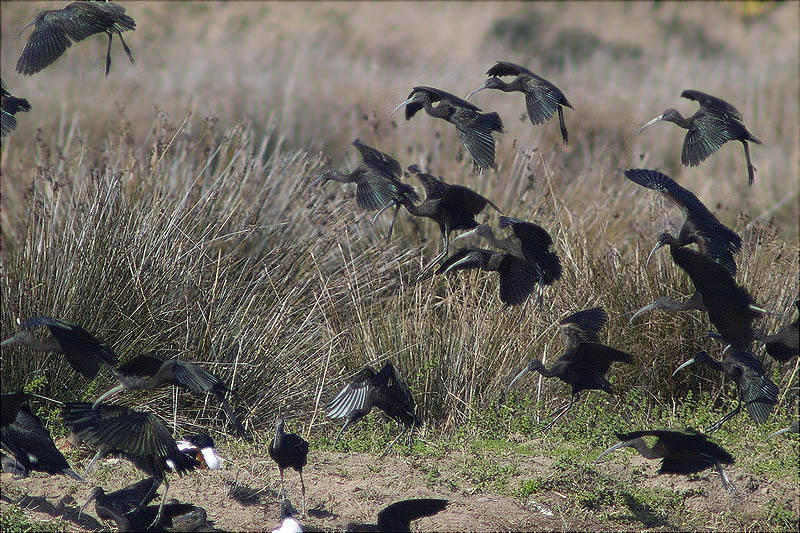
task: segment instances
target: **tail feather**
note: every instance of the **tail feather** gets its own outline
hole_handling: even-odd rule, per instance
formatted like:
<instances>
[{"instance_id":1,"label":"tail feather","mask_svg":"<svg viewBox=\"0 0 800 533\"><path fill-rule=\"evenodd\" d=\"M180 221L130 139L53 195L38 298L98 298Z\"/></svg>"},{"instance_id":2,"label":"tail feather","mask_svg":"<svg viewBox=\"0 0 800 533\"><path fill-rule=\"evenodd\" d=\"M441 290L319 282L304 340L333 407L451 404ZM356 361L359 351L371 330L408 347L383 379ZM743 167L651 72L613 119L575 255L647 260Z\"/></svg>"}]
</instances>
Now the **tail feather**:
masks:
<instances>
[{"instance_id":1,"label":"tail feather","mask_svg":"<svg viewBox=\"0 0 800 533\"><path fill-rule=\"evenodd\" d=\"M244 428L234 413L224 396L221 392L217 392L216 395L221 404L222 407L236 431L239 437L250 442L251 438L246 435Z\"/></svg>"}]
</instances>

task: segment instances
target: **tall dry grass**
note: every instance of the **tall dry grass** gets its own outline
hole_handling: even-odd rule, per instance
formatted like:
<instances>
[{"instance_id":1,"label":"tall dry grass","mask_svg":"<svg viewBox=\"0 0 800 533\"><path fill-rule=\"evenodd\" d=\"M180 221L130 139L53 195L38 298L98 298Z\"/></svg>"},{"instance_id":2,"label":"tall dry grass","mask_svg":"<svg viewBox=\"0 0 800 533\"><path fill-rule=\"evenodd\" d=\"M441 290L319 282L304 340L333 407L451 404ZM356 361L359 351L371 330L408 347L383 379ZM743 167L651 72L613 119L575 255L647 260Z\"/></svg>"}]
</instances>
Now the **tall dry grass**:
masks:
<instances>
[{"instance_id":1,"label":"tall dry grass","mask_svg":"<svg viewBox=\"0 0 800 533\"><path fill-rule=\"evenodd\" d=\"M738 5L552 4L253 4L249 3L127 4L139 27L125 38L138 60L133 68L115 46L111 76L102 79L103 38L74 45L59 62L29 79L9 75L21 47L13 32L41 6L3 3L1 60L6 84L34 105L2 147L2 335L8 335L16 318L46 313L77 322L105 338L125 357L150 348L204 363L238 389L237 407L250 427L265 428L280 409L322 423L319 407L351 372L365 363L391 357L410 379L425 418L442 426L459 425L502 394L510 376L530 356L552 361L561 351L556 322L571 311L603 304L611 318L604 340L635 355L637 366L611 371L617 389L642 388L656 405L679 399L688 388L719 388L719 382L668 376L677 363L712 343L703 337L710 324L702 314L653 314L629 326L631 312L661 295L689 296L692 285L663 252L647 271L642 264L655 238L666 226L677 227L681 214L653 194L627 182L620 170L632 166L659 167L693 191L745 239L737 280L773 311L790 312L798 291L798 53L797 4L778 5L755 17L743 17ZM401 214L392 243L381 242L386 220L373 225L354 204L353 191L335 184L304 193L303 188L324 166L353 167L358 161L348 143L355 137L453 182L468 184L500 205L507 214L536 221L550 231L565 268L563 279L547 291L544 307L524 314L501 307L493 275L476 272L440 277L415 285L408 282L439 244L434 225ZM427 84L464 94L483 81L483 73L497 58L521 62L559 85L576 108L565 113L571 146L562 148L556 124L532 128L524 116L523 97L484 90L474 101L503 116L507 131L498 141L498 170L476 176L451 126L421 114L408 122L385 115L414 85ZM748 191L741 147L726 146L698 168L678 165L684 131L663 123L636 137L637 126L669 106L691 114L694 105L678 96L687 87L726 97L742 111L747 126L766 143L751 150L759 173ZM60 399L95 394L111 380L104 374L87 388L58 358L12 349L2 352L2 388L9 391L45 375L44 391ZM216 407L182 394L176 415L180 424L225 426ZM565 394L562 384L529 380L528 386L546 405ZM122 398L167 409L175 399L166 391ZM777 368L776 377L787 387L794 368ZM768 330L789 319L788 315L760 321Z\"/></svg>"}]
</instances>

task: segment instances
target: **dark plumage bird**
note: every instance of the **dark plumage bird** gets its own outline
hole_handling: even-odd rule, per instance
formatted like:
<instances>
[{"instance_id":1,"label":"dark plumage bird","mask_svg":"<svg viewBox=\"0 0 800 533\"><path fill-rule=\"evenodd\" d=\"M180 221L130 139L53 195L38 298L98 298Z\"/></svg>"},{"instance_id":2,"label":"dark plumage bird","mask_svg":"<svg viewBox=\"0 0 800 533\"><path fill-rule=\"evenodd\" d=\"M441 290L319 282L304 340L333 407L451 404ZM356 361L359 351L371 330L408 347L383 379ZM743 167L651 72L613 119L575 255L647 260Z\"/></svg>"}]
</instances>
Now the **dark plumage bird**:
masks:
<instances>
[{"instance_id":1,"label":"dark plumage bird","mask_svg":"<svg viewBox=\"0 0 800 533\"><path fill-rule=\"evenodd\" d=\"M0 136L5 136L15 129L17 124L15 114L20 111L25 112L30 111L31 107L29 103L26 99L13 96L7 89L5 83L0 80L0 88L1 92L0 101Z\"/></svg>"},{"instance_id":2,"label":"dark plumage bird","mask_svg":"<svg viewBox=\"0 0 800 533\"><path fill-rule=\"evenodd\" d=\"M106 62L106 76L111 67L111 43L114 33L118 34L120 41L132 64L134 60L130 50L122 37L122 31L135 30L137 24L130 16L126 15L124 7L112 2L101 2L79 1L68 4L64 9L42 11L19 31L20 34L31 25L36 25L17 63L17 72L27 75L31 75L45 68L58 59L74 41L78 42L94 34L106 33L109 39Z\"/></svg>"},{"instance_id":3,"label":"dark plumage bird","mask_svg":"<svg viewBox=\"0 0 800 533\"><path fill-rule=\"evenodd\" d=\"M331 418L345 418L345 423L335 439L337 443L346 428L368 414L374 406L380 409L402 426L402 430L386 449L381 457L385 456L396 442L406 431L410 431L409 440L413 437L413 429L423 423L417 416L414 399L406 382L391 362L387 361L381 371L377 373L370 367L366 367L357 373L352 380L326 407L327 416Z\"/></svg>"},{"instance_id":4,"label":"dark plumage bird","mask_svg":"<svg viewBox=\"0 0 800 533\"><path fill-rule=\"evenodd\" d=\"M743 402L752 420L757 424L765 423L777 402L778 387L765 375L765 370L761 361L749 351L735 349L720 362L710 357L708 353L704 351L699 352L691 359L682 364L673 372L673 376L680 370L693 363L702 363L718 371L723 372L737 384L738 403L736 408L724 416L705 432L711 433L720 427L728 420L740 412Z\"/></svg>"},{"instance_id":5,"label":"dark plumage bird","mask_svg":"<svg viewBox=\"0 0 800 533\"><path fill-rule=\"evenodd\" d=\"M478 268L485 271L494 271L499 273L500 279L500 300L507 305L516 305L525 303L536 285L538 278L537 272L527 262L508 253L476 248L462 248L449 256L439 267L436 274L441 274L453 271Z\"/></svg>"},{"instance_id":6,"label":"dark plumage bird","mask_svg":"<svg viewBox=\"0 0 800 533\"><path fill-rule=\"evenodd\" d=\"M723 485L731 494L735 496L736 490L724 471L723 464L734 464L734 459L730 454L718 445L708 440L706 436L692 429L687 429L683 431L665 430L647 430L628 433L616 433L617 438L622 441L603 452L595 461L596 465L601 458L618 449L625 447L632 447L640 453L645 459L662 459L659 474L682 474L686 475L700 472L709 468L716 467ZM651 449L646 443L642 437L653 436L658 438Z\"/></svg>"},{"instance_id":7,"label":"dark plumage bird","mask_svg":"<svg viewBox=\"0 0 800 533\"><path fill-rule=\"evenodd\" d=\"M7 395L3 395L3 425L0 431L0 444L3 450L11 454L13 461L4 458L4 471L7 466L17 476L26 478L31 470L54 474L63 474L80 481L84 480L70 468L65 458L56 447L50 434L41 421L31 410L28 404L22 401L19 395L15 395L8 399L10 405L6 405ZM5 424L6 410L16 406L16 415L11 423Z\"/></svg>"},{"instance_id":8,"label":"dark plumage bird","mask_svg":"<svg viewBox=\"0 0 800 533\"><path fill-rule=\"evenodd\" d=\"M96 405L123 391L137 389L152 390L164 385L173 385L181 387L197 395L212 393L220 403L240 438L247 439L244 429L225 398L225 393L231 391L221 379L195 364L177 359L168 359L156 353L150 352L135 357L120 366L118 370L113 371L114 376L119 380L121 384L111 389L99 397L93 404Z\"/></svg>"},{"instance_id":9,"label":"dark plumage bird","mask_svg":"<svg viewBox=\"0 0 800 533\"><path fill-rule=\"evenodd\" d=\"M511 228L513 233L499 240L487 224L480 225L472 230L458 236L455 240L475 234L487 240L490 245L501 249L526 262L538 281L539 285L538 298L541 303L544 286L551 285L561 277L562 267L559 259L555 252L551 251L552 240L548 232L539 225L510 217L501 216L499 222L500 228Z\"/></svg>"},{"instance_id":10,"label":"dark plumage bird","mask_svg":"<svg viewBox=\"0 0 800 533\"><path fill-rule=\"evenodd\" d=\"M31 395L21 392L17 392L15 393L6 393L1 395L0 406L0 427L4 427L14 422L20 409L29 399Z\"/></svg>"},{"instance_id":11,"label":"dark plumage bird","mask_svg":"<svg viewBox=\"0 0 800 533\"><path fill-rule=\"evenodd\" d=\"M737 285L729 272L720 264L708 257L688 248L671 245L670 252L675 263L689 275L702 302L702 306L707 312L710 320L724 340L735 348L744 349L749 347L754 337L752 320L765 311L757 306L747 290ZM634 317L642 312L655 306L655 302L636 312ZM697 304L699 300L693 295L693 303ZM661 298L662 302L670 300Z\"/></svg>"},{"instance_id":12,"label":"dark plumage bird","mask_svg":"<svg viewBox=\"0 0 800 533\"><path fill-rule=\"evenodd\" d=\"M336 169L329 169L323 173L308 186L311 187L332 180L344 183L357 183L356 198L359 207L370 210L379 210L373 219L373 223L383 211L392 206L396 206L386 239L390 239L395 222L401 206L405 202L419 201L419 197L413 187L404 183L399 179L402 175L402 168L399 162L386 154L362 143L357 139L351 144L358 149L361 154L363 163L350 173L343 173Z\"/></svg>"},{"instance_id":13,"label":"dark plumage bird","mask_svg":"<svg viewBox=\"0 0 800 533\"><path fill-rule=\"evenodd\" d=\"M198 467L197 461L190 456L181 453L166 427L155 415L136 411L120 406L101 404L95 407L86 402L69 402L64 405L63 415L66 426L82 440L99 447L98 452L87 467L87 472L99 458L109 454L118 454L130 461L147 475L156 479L150 491L154 491L164 482L164 493L152 526L160 522L169 485L166 475L166 471L173 471L181 475ZM141 510L149 500L149 494L143 498L132 514Z\"/></svg>"},{"instance_id":14,"label":"dark plumage bird","mask_svg":"<svg viewBox=\"0 0 800 533\"><path fill-rule=\"evenodd\" d=\"M781 327L775 334L769 334L759 329L754 329L754 333L755 339L765 343L767 352L770 356L779 361L786 361L800 354L800 329L797 317L794 321ZM800 299L795 301L795 305L800 313Z\"/></svg>"},{"instance_id":15,"label":"dark plumage bird","mask_svg":"<svg viewBox=\"0 0 800 533\"><path fill-rule=\"evenodd\" d=\"M554 112L558 112L559 123L564 145L568 144L568 135L563 116L563 107L573 108L561 90L547 80L535 74L526 68L510 62L498 62L486 72L490 78L466 96L467 99L474 94L485 89L496 89L506 92L518 91L524 93L528 115L533 125L542 124L551 118ZM509 84L499 78L505 76L517 76Z\"/></svg>"},{"instance_id":16,"label":"dark plumage bird","mask_svg":"<svg viewBox=\"0 0 800 533\"><path fill-rule=\"evenodd\" d=\"M418 519L435 515L446 508L450 502L445 499L418 498L399 501L389 505L378 513L377 524L365 524L351 523L345 526L344 531L351 532L388 532L405 533L410 532L411 522Z\"/></svg>"},{"instance_id":17,"label":"dark plumage bird","mask_svg":"<svg viewBox=\"0 0 800 533\"><path fill-rule=\"evenodd\" d=\"M276 425L276 430L274 438L270 443L268 449L270 456L278 465L281 479L281 498L285 498L284 479L284 468L294 468L300 475L302 498L302 516L306 517L306 500L304 482L302 474L303 467L306 466L309 447L308 442L297 434L284 432L285 419L279 418Z\"/></svg>"},{"instance_id":18,"label":"dark plumage bird","mask_svg":"<svg viewBox=\"0 0 800 533\"><path fill-rule=\"evenodd\" d=\"M423 108L430 116L442 119L454 125L464 145L472 156L476 165L482 169L488 169L494 167L495 157L495 141L492 135L493 131L502 133L503 129L502 121L496 112L482 113L479 107L450 93L430 87L420 86L413 88L408 98L394 109L391 114L401 107L405 105L405 116L407 121ZM436 106L431 105L438 102Z\"/></svg>"},{"instance_id":19,"label":"dark plumage bird","mask_svg":"<svg viewBox=\"0 0 800 533\"><path fill-rule=\"evenodd\" d=\"M566 344L563 353L548 370L540 360L534 359L516 375L509 385L511 387L529 371L535 370L545 377L557 377L572 387L572 396L570 402L550 415L555 417L545 430L549 429L568 411L584 390L602 390L613 395L611 386L605 375L615 361L633 364L633 356L600 343L599 332L609 320L606 313L600 306L574 313L558 322Z\"/></svg>"},{"instance_id":20,"label":"dark plumage bird","mask_svg":"<svg viewBox=\"0 0 800 533\"><path fill-rule=\"evenodd\" d=\"M114 492L108 493L100 486L94 487L85 503L80 508L78 517L79 519L85 508L94 500L95 504L96 516L102 520L110 520L119 521L121 516L133 511L140 504L147 505L157 497L156 488L160 484L155 477L148 477Z\"/></svg>"},{"instance_id":21,"label":"dark plumage bird","mask_svg":"<svg viewBox=\"0 0 800 533\"><path fill-rule=\"evenodd\" d=\"M748 140L757 144L763 144L746 129L740 112L732 105L721 99L696 90L683 90L681 97L697 101L700 107L692 116L685 118L676 110L670 108L641 127L639 133L650 125L662 120L674 123L688 131L684 141L681 160L684 166L696 166L720 148L725 142L737 140L743 144L748 172L749 185L753 184L755 168L750 159Z\"/></svg>"},{"instance_id":22,"label":"dark plumage bird","mask_svg":"<svg viewBox=\"0 0 800 533\"><path fill-rule=\"evenodd\" d=\"M0 345L24 344L34 351L52 352L63 354L72 368L87 379L94 379L102 363L112 369L117 363L117 356L111 348L78 325L49 317L40 316L29 319L21 324L22 329L12 337L3 341ZM50 335L42 339L36 337L30 329L39 326L45 326L50 330Z\"/></svg>"},{"instance_id":23,"label":"dark plumage bird","mask_svg":"<svg viewBox=\"0 0 800 533\"><path fill-rule=\"evenodd\" d=\"M791 423L789 427L784 428L774 432L767 436L765 440L768 440L777 435L789 432L790 433L796 433L800 432L800 423L797 419Z\"/></svg>"},{"instance_id":24,"label":"dark plumage bird","mask_svg":"<svg viewBox=\"0 0 800 533\"><path fill-rule=\"evenodd\" d=\"M742 239L733 231L721 223L692 192L682 187L669 177L657 171L644 169L631 169L625 171L625 176L638 185L657 191L680 208L686 217L677 238L666 232L662 233L646 261L646 267L655 251L667 244L678 246L696 243L703 254L709 256L728 270L732 276L736 274L736 265L733 256L741 250Z\"/></svg>"},{"instance_id":25,"label":"dark plumage bird","mask_svg":"<svg viewBox=\"0 0 800 533\"><path fill-rule=\"evenodd\" d=\"M408 167L409 172L416 174L426 191L426 199L420 204L416 205L408 201L404 201L405 208L411 215L426 217L435 221L439 226L443 241L443 251L419 272L418 280L423 278L433 266L449 254L450 232L457 230L471 229L478 226L475 216L481 212L488 204L499 212L503 213L498 207L486 198L466 187L459 185L449 184L429 174L423 173L415 164Z\"/></svg>"}]
</instances>

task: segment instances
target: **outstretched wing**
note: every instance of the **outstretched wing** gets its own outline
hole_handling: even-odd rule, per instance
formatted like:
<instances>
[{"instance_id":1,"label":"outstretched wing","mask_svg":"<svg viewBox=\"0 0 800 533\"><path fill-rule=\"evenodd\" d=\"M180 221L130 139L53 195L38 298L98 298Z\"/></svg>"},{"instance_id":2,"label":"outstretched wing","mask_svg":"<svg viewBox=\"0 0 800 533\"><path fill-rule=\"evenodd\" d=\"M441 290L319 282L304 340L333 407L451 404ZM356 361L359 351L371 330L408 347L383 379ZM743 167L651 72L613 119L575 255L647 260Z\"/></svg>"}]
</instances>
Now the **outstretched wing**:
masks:
<instances>
[{"instance_id":1,"label":"outstretched wing","mask_svg":"<svg viewBox=\"0 0 800 533\"><path fill-rule=\"evenodd\" d=\"M728 120L723 116L702 110L700 114L696 114L689 128L684 141L682 152L682 164L686 166L696 166L718 150L724 143L737 138L741 133L740 127L735 123Z\"/></svg>"},{"instance_id":2,"label":"outstretched wing","mask_svg":"<svg viewBox=\"0 0 800 533\"><path fill-rule=\"evenodd\" d=\"M98 372L100 363L115 367L118 361L117 356L108 344L104 343L80 326L50 317L38 316L21 323L22 327L27 328L42 326L47 326L53 336L59 344L70 365L77 371L89 379L93 378Z\"/></svg>"},{"instance_id":3,"label":"outstretched wing","mask_svg":"<svg viewBox=\"0 0 800 533\"><path fill-rule=\"evenodd\" d=\"M717 97L695 90L685 90L681 93L681 97L686 98L690 100L697 101L700 107L712 112L726 115L741 122L742 120L742 115L733 105Z\"/></svg>"},{"instance_id":4,"label":"outstretched wing","mask_svg":"<svg viewBox=\"0 0 800 533\"><path fill-rule=\"evenodd\" d=\"M582 342L599 343L600 341L598 334L607 322L608 318L607 314L602 307L596 307L574 313L563 319L559 323L561 332L564 337L566 346L564 351L570 351L571 348Z\"/></svg>"},{"instance_id":5,"label":"outstretched wing","mask_svg":"<svg viewBox=\"0 0 800 533\"><path fill-rule=\"evenodd\" d=\"M326 413L329 418L350 418L354 412L364 410L366 404L367 394L372 380L377 376L372 368L366 367L357 373L352 380L345 387L326 407Z\"/></svg>"},{"instance_id":6,"label":"outstretched wing","mask_svg":"<svg viewBox=\"0 0 800 533\"><path fill-rule=\"evenodd\" d=\"M501 61L499 61L485 73L489 76L494 76L498 77L524 74L530 76L534 75L531 71L526 68L514 63Z\"/></svg>"},{"instance_id":7,"label":"outstretched wing","mask_svg":"<svg viewBox=\"0 0 800 533\"><path fill-rule=\"evenodd\" d=\"M359 139L355 139L351 144L359 150L365 164L373 168L390 176L397 178L401 177L402 173L402 167L399 162L387 154L364 144Z\"/></svg>"},{"instance_id":8,"label":"outstretched wing","mask_svg":"<svg viewBox=\"0 0 800 533\"><path fill-rule=\"evenodd\" d=\"M377 381L380 383L385 381L388 390L401 397L405 406L412 412L414 411L415 403L409 387L401 374L394 366L391 362L387 361L377 376Z\"/></svg>"}]
</instances>

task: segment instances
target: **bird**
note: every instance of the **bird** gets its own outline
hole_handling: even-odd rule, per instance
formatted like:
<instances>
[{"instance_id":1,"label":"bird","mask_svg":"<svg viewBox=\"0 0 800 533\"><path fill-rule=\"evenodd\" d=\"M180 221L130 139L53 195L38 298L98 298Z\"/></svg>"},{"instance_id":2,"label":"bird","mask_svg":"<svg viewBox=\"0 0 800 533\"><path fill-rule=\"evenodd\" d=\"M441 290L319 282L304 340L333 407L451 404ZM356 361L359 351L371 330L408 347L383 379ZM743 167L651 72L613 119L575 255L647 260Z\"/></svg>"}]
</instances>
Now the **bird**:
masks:
<instances>
[{"instance_id":1,"label":"bird","mask_svg":"<svg viewBox=\"0 0 800 533\"><path fill-rule=\"evenodd\" d=\"M735 348L748 349L754 338L752 321L766 311L757 305L747 290L736 284L730 273L721 265L708 257L688 248L670 245L670 252L675 263L688 274L701 298L710 320L724 340Z\"/></svg>"},{"instance_id":2,"label":"bird","mask_svg":"<svg viewBox=\"0 0 800 533\"><path fill-rule=\"evenodd\" d=\"M58 59L74 41L78 42L92 35L105 32L109 38L106 62L106 77L109 72L111 64L111 43L114 33L118 34L120 41L132 64L134 64L132 53L122 37L122 31L136 30L136 24L133 18L125 14L125 8L113 2L97 2L77 1L69 4L62 9L40 11L33 20L20 29L19 34L32 25L36 25L18 60L16 69L19 74L32 75L45 68Z\"/></svg>"},{"instance_id":3,"label":"bird","mask_svg":"<svg viewBox=\"0 0 800 533\"><path fill-rule=\"evenodd\" d=\"M796 357L800 354L800 328L798 324L798 317L794 321L781 327L775 334L769 334L759 328L754 328L754 335L755 339L765 343L767 352L770 356L779 361L784 362ZM795 305L800 313L800 299L795 301Z\"/></svg>"},{"instance_id":4,"label":"bird","mask_svg":"<svg viewBox=\"0 0 800 533\"><path fill-rule=\"evenodd\" d=\"M43 472L50 474L61 474L66 475L78 481L83 482L83 478L70 468L66 460L56 446L49 432L41 421L31 410L28 403L24 401L22 396L18 394L10 395L2 395L3 424L0 430L0 444L3 450L9 453L11 457L4 457L3 463L4 471L10 470L18 477L27 477L31 470ZM16 414L12 421L6 424L7 410L11 410L16 406Z\"/></svg>"},{"instance_id":5,"label":"bird","mask_svg":"<svg viewBox=\"0 0 800 533\"><path fill-rule=\"evenodd\" d=\"M725 415L705 432L710 433L717 430L728 420L740 412L743 403L752 420L757 424L765 423L777 402L778 387L767 376L762 362L751 352L745 350L735 349L720 362L714 359L705 351L700 351L692 358L682 364L673 372L673 376L682 369L694 363L704 364L718 371L723 372L737 384L738 403L736 408Z\"/></svg>"},{"instance_id":6,"label":"bird","mask_svg":"<svg viewBox=\"0 0 800 533\"><path fill-rule=\"evenodd\" d=\"M443 241L443 250L429 263L419 273L417 280L421 280L433 266L449 254L449 234L454 230L471 229L479 225L475 218L488 204L502 214L501 210L496 205L486 198L464 186L446 183L442 180L421 171L417 165L410 165L407 170L416 175L424 187L426 194L425 200L418 205L404 199L403 204L410 215L426 217L435 221L439 226Z\"/></svg>"},{"instance_id":7,"label":"bird","mask_svg":"<svg viewBox=\"0 0 800 533\"><path fill-rule=\"evenodd\" d=\"M513 233L501 239L496 237L490 226L483 224L456 237L455 240L473 235L477 235L487 240L490 245L501 249L526 262L535 274L539 284L538 299L541 304L544 286L551 285L561 277L562 267L556 252L550 250L552 244L552 238L546 230L537 224L506 216L500 216L499 221L500 228L511 228Z\"/></svg>"},{"instance_id":8,"label":"bird","mask_svg":"<svg viewBox=\"0 0 800 533\"><path fill-rule=\"evenodd\" d=\"M177 440L176 444L180 452L193 458L197 461L199 466L204 466L210 469L221 469L222 459L218 456L214 447L214 441L210 436L203 434L197 434L188 437L182 440Z\"/></svg>"},{"instance_id":9,"label":"bird","mask_svg":"<svg viewBox=\"0 0 800 533\"><path fill-rule=\"evenodd\" d=\"M657 309L673 312L677 312L693 310L706 311L706 308L703 302L701 295L696 289L687 301L682 302L666 297L659 297L653 302L641 308L634 313L629 320L631 324L639 315L652 310Z\"/></svg>"},{"instance_id":10,"label":"bird","mask_svg":"<svg viewBox=\"0 0 800 533\"><path fill-rule=\"evenodd\" d=\"M26 112L31 110L31 106L27 99L16 97L9 92L4 82L0 79L0 88L1 92L0 101L0 136L5 136L15 129L17 124L16 119L14 116L18 111Z\"/></svg>"},{"instance_id":11,"label":"bird","mask_svg":"<svg viewBox=\"0 0 800 533\"><path fill-rule=\"evenodd\" d=\"M109 454L117 454L133 463L134 466L155 479L150 492L154 491L163 483L165 487L161 502L151 527L161 521L169 485L166 472L173 471L182 475L194 469L199 465L194 458L180 452L169 431L154 414L135 411L125 407L106 404L93 405L86 402L66 402L63 408L62 415L66 426L82 440L100 448L87 467L88 472L98 459ZM148 502L149 494L145 495L131 514L139 512Z\"/></svg>"},{"instance_id":12,"label":"bird","mask_svg":"<svg viewBox=\"0 0 800 533\"><path fill-rule=\"evenodd\" d=\"M412 521L435 515L443 510L449 505L449 501L445 499L415 498L400 501L390 504L378 513L377 524L368 524L350 523L345 526L344 531L349 532L389 532L406 533L410 532L410 525Z\"/></svg>"},{"instance_id":13,"label":"bird","mask_svg":"<svg viewBox=\"0 0 800 533\"><path fill-rule=\"evenodd\" d=\"M306 466L309 448L308 442L298 435L294 433L285 433L284 429L285 425L285 418L279 418L276 425L275 435L268 448L269 456L278 464L281 481L281 498L285 498L284 479L284 468L293 468L298 472L300 476L302 499L302 516L306 517L306 500L304 482L302 473L302 469Z\"/></svg>"},{"instance_id":14,"label":"bird","mask_svg":"<svg viewBox=\"0 0 800 533\"><path fill-rule=\"evenodd\" d=\"M339 441L346 428L365 416L376 406L403 427L401 431L381 455L382 459L405 432L409 430L409 441L413 436L414 429L423 423L416 413L415 402L408 386L400 373L388 360L378 374L368 366L359 371L345 387L326 407L327 416L336 419L345 419L345 423L337 435L335 443Z\"/></svg>"},{"instance_id":15,"label":"bird","mask_svg":"<svg viewBox=\"0 0 800 533\"><path fill-rule=\"evenodd\" d=\"M121 384L104 393L94 402L95 406L102 402L123 391L137 389L152 390L164 385L171 384L188 390L197 395L211 393L217 398L239 437L248 440L244 428L236 416L225 398L225 392L231 391L227 385L218 377L193 363L176 359L169 359L154 352L147 352L134 357L111 372Z\"/></svg>"},{"instance_id":16,"label":"bird","mask_svg":"<svg viewBox=\"0 0 800 533\"><path fill-rule=\"evenodd\" d=\"M800 432L800 422L797 420L795 420L787 427L776 431L767 436L764 440L768 440L777 435L789 432L790 433L796 433Z\"/></svg>"},{"instance_id":17,"label":"bird","mask_svg":"<svg viewBox=\"0 0 800 533\"><path fill-rule=\"evenodd\" d=\"M668 121L688 130L683 145L681 160L684 166L694 166L698 165L716 151L726 142L734 140L740 141L744 148L748 172L748 185L753 185L755 168L751 162L748 141L758 144L763 143L746 129L741 113L731 104L717 97L695 90L683 90L681 97L698 102L700 107L692 116L685 118L675 109L668 109L645 124L640 128L639 133L649 126L659 121Z\"/></svg>"},{"instance_id":18,"label":"bird","mask_svg":"<svg viewBox=\"0 0 800 533\"><path fill-rule=\"evenodd\" d=\"M462 142L471 155L477 167L482 170L494 167L495 159L495 141L491 132L503 133L503 125L499 115L495 112L487 113L482 113L480 108L469 102L442 90L424 86L418 86L413 88L406 100L393 109L390 115L394 114L400 107L406 106L405 111L406 120L410 120L419 110L424 108L429 115L436 118L440 118L454 125ZM436 106L431 105L438 102Z\"/></svg>"},{"instance_id":19,"label":"bird","mask_svg":"<svg viewBox=\"0 0 800 533\"><path fill-rule=\"evenodd\" d=\"M509 253L477 248L462 248L450 255L439 267L436 274L442 274L453 271L478 268L485 271L497 271L500 276L500 297L502 302L507 305L516 305L525 303L536 285L538 278L536 271L525 261Z\"/></svg>"},{"instance_id":20,"label":"bird","mask_svg":"<svg viewBox=\"0 0 800 533\"><path fill-rule=\"evenodd\" d=\"M725 473L723 464L734 464L734 458L725 450L715 443L710 441L707 436L690 428L682 431L668 430L645 430L626 433L615 433L620 442L603 452L593 463L597 464L605 455L624 447L632 447L647 459L662 459L659 474L682 474L686 475L700 472L709 468L716 467L722 483L731 495L736 495L736 489ZM652 436L658 438L652 447L648 447L643 437Z\"/></svg>"},{"instance_id":21,"label":"bird","mask_svg":"<svg viewBox=\"0 0 800 533\"><path fill-rule=\"evenodd\" d=\"M87 379L93 379L97 374L101 365L105 365L112 369L117 365L117 356L111 347L91 334L79 325L50 317L38 316L21 323L22 329L11 337L1 342L0 346L19 344L24 344L34 351L52 352L63 354L72 368ZM49 329L50 335L42 339L36 337L30 329L44 325Z\"/></svg>"},{"instance_id":22,"label":"bird","mask_svg":"<svg viewBox=\"0 0 800 533\"><path fill-rule=\"evenodd\" d=\"M30 398L29 394L22 392L17 392L13 393L3 393L0 397L0 427L5 427L14 422L20 409Z\"/></svg>"},{"instance_id":23,"label":"bird","mask_svg":"<svg viewBox=\"0 0 800 533\"><path fill-rule=\"evenodd\" d=\"M101 486L97 486L92 489L88 498L79 510L78 520L86 508L93 500L95 503L95 514L102 520L110 520L119 521L119 517L132 511L141 503L146 506L158 496L156 490L158 482L155 477L148 477L121 489L107 494Z\"/></svg>"},{"instance_id":24,"label":"bird","mask_svg":"<svg viewBox=\"0 0 800 533\"><path fill-rule=\"evenodd\" d=\"M680 208L686 217L677 239L668 232L661 233L655 246L650 253L645 264L646 269L653 254L660 248L667 244L679 246L696 243L703 254L710 257L726 268L732 276L736 274L736 264L733 256L741 250L742 240L735 232L721 223L692 192L682 187L668 176L655 170L641 169L630 169L623 172L627 178L640 186L657 191Z\"/></svg>"},{"instance_id":25,"label":"bird","mask_svg":"<svg viewBox=\"0 0 800 533\"><path fill-rule=\"evenodd\" d=\"M499 61L485 73L491 77L467 95L466 99L478 92L485 89L496 89L506 92L518 91L524 93L528 115L532 124L537 125L542 124L550 119L554 112L558 112L559 123L564 145L568 145L568 133L564 122L563 107L573 108L561 90L547 80L535 74L526 68L510 62ZM505 76L517 76L509 84L499 78Z\"/></svg>"},{"instance_id":26,"label":"bird","mask_svg":"<svg viewBox=\"0 0 800 533\"><path fill-rule=\"evenodd\" d=\"M572 387L571 401L548 416L555 417L543 431L548 431L572 406L583 390L602 390L613 395L611 385L605 376L614 362L634 363L633 356L601 343L598 334L608 321L608 315L602 307L595 307L574 313L561 320L559 324L565 343L563 354L547 369L540 360L534 359L514 377L508 387L509 389L523 376L530 371L535 370L545 377L557 377Z\"/></svg>"},{"instance_id":27,"label":"bird","mask_svg":"<svg viewBox=\"0 0 800 533\"><path fill-rule=\"evenodd\" d=\"M343 173L336 169L330 169L324 172L309 185L307 189L331 180L343 183L357 183L356 198L359 207L370 210L379 210L373 219L373 223L384 210L394 205L396 208L385 240L390 240L394 225L401 206L404 200L409 202L418 201L419 197L413 187L403 182L399 179L402 175L402 166L392 157L355 139L351 144L357 148L361 154L363 162L351 172Z\"/></svg>"}]
</instances>

